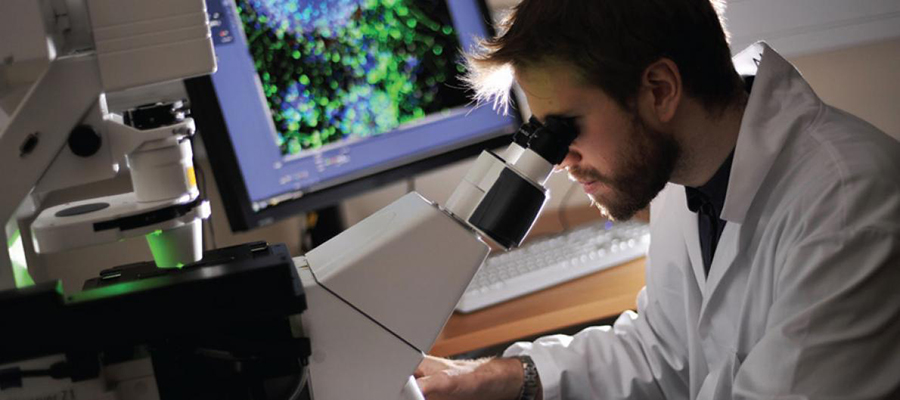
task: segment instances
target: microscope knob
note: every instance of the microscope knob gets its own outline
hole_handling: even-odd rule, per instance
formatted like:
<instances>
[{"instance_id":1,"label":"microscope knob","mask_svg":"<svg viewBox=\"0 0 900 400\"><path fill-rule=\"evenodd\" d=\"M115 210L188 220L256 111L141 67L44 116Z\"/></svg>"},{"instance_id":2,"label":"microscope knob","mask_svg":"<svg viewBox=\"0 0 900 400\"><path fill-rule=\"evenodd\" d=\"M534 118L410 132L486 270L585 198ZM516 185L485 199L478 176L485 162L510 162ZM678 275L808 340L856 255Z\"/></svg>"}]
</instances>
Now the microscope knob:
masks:
<instances>
[{"instance_id":1,"label":"microscope knob","mask_svg":"<svg viewBox=\"0 0 900 400\"><path fill-rule=\"evenodd\" d=\"M89 157L95 154L100 148L102 144L101 136L89 125L79 125L71 131L68 141L68 145L73 154L82 157Z\"/></svg>"}]
</instances>

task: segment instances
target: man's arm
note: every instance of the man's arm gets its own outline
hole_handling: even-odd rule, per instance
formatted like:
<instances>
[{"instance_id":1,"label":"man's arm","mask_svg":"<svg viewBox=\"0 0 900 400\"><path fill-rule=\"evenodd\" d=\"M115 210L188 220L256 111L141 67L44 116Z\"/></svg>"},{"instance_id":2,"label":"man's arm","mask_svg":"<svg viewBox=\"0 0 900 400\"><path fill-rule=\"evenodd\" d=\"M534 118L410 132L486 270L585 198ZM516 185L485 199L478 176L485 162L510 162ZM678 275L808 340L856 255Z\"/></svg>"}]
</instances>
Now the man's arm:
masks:
<instances>
[{"instance_id":1,"label":"man's arm","mask_svg":"<svg viewBox=\"0 0 900 400\"><path fill-rule=\"evenodd\" d=\"M415 372L418 385L428 400L476 399L485 400L518 400L524 381L523 367L520 361L514 358L487 358L476 360L453 360L426 356ZM542 398L539 393L537 400Z\"/></svg>"},{"instance_id":2,"label":"man's arm","mask_svg":"<svg viewBox=\"0 0 900 400\"><path fill-rule=\"evenodd\" d=\"M650 214L653 242L647 262L647 288L638 296L638 313L628 312L622 315L613 326L589 328L573 336L557 335L542 338L533 343L517 343L506 351L505 356L528 355L532 357L539 373L544 400L611 399L639 398L644 399L685 399L689 398L688 379L686 313L684 302L683 283L695 279L688 275L691 267L674 264L687 259L686 253L679 257L672 254L672 249L684 249L678 221L663 218L667 213L667 207L683 207L683 197L666 195L671 190L666 190L655 200ZM459 386L485 388L486 393L493 391L487 387L499 385L498 381L509 379L517 391L521 389L523 370L519 359L492 359L498 361L507 360L509 369L495 368L479 370L484 373L469 374L478 370L470 364L446 366L446 362L433 366L434 359L426 359L420 369L421 376L433 375L437 371L449 370L438 379L445 382L438 386L425 387L438 399L457 399L476 400L493 398L473 396L450 397L451 390L439 390ZM487 367L501 366L488 360ZM674 187L677 195L680 187Z\"/></svg>"},{"instance_id":3,"label":"man's arm","mask_svg":"<svg viewBox=\"0 0 900 400\"><path fill-rule=\"evenodd\" d=\"M682 336L651 300L645 288L638 297L638 313L628 312L622 314L612 326L593 327L585 329L573 336L557 335L543 337L532 343L520 342L506 350L503 356L528 355L534 360L541 378L545 400L628 399L676 399L688 397L688 363Z\"/></svg>"},{"instance_id":4,"label":"man's arm","mask_svg":"<svg viewBox=\"0 0 900 400\"><path fill-rule=\"evenodd\" d=\"M776 284L773 304L768 315L765 334L745 358L735 378L733 399L897 399L900 394L900 269L900 233L897 228L898 221L886 221L880 226L834 232L805 239L788 250L782 270L774 277Z\"/></svg>"},{"instance_id":5,"label":"man's arm","mask_svg":"<svg viewBox=\"0 0 900 400\"><path fill-rule=\"evenodd\" d=\"M518 343L506 351L505 357L475 360L450 360L428 356L415 372L418 384L428 400L517 400L523 384L523 367L520 360L510 356L528 354L535 360L541 379L549 381L551 386L539 390L537 399L618 399L633 398L648 399L687 398L686 362L663 348L665 344L662 340L641 338L650 327L636 313L630 312L621 316L613 326L587 328L574 336L556 335L542 338L533 343Z\"/></svg>"}]
</instances>

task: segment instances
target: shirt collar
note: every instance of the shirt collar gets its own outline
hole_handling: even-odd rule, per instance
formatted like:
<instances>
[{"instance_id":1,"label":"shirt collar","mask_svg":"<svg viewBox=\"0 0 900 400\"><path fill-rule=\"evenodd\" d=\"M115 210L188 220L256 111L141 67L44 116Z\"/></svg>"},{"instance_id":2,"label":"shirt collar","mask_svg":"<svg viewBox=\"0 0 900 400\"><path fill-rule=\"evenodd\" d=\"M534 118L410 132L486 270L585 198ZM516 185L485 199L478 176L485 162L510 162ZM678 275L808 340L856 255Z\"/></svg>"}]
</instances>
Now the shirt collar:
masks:
<instances>
[{"instance_id":1,"label":"shirt collar","mask_svg":"<svg viewBox=\"0 0 900 400\"><path fill-rule=\"evenodd\" d=\"M710 203L713 207L716 217L718 218L724 207L733 158L735 152L733 151L722 164L710 180L702 186L696 188L690 187L685 188L687 203L689 209L693 212L698 212L704 203Z\"/></svg>"}]
</instances>

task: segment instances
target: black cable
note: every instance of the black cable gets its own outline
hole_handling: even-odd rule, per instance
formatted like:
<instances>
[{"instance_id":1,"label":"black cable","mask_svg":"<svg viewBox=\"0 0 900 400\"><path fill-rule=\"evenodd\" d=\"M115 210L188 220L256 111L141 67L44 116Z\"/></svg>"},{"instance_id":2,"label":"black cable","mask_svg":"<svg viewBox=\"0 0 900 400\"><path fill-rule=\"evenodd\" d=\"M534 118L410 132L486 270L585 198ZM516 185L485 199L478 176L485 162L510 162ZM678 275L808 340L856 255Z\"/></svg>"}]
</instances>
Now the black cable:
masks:
<instances>
[{"instance_id":1,"label":"black cable","mask_svg":"<svg viewBox=\"0 0 900 400\"><path fill-rule=\"evenodd\" d=\"M0 390L12 388L18 388L22 387L22 383L23 378L38 377L50 377L54 379L60 379L69 378L71 375L68 362L61 361L51 365L49 369L23 370L17 367L0 370Z\"/></svg>"}]
</instances>

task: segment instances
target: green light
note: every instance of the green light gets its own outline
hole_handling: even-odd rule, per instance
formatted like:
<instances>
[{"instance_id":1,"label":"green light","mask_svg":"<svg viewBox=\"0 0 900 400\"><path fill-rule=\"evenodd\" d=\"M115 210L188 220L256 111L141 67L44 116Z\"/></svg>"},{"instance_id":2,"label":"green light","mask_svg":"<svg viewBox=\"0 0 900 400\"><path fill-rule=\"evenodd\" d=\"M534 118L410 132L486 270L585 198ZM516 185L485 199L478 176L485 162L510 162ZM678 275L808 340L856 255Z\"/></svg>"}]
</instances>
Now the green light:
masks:
<instances>
[{"instance_id":1,"label":"green light","mask_svg":"<svg viewBox=\"0 0 900 400\"><path fill-rule=\"evenodd\" d=\"M15 284L17 288L21 288L35 285L34 281L28 272L24 249L20 233L17 229L8 240L8 250Z\"/></svg>"},{"instance_id":2,"label":"green light","mask_svg":"<svg viewBox=\"0 0 900 400\"><path fill-rule=\"evenodd\" d=\"M68 298L69 302L75 303L80 302L96 300L105 298L119 296L125 294L144 290L163 285L162 280L156 279L151 280L146 280L120 283L94 289L85 290L74 294Z\"/></svg>"},{"instance_id":3,"label":"green light","mask_svg":"<svg viewBox=\"0 0 900 400\"><path fill-rule=\"evenodd\" d=\"M292 53L292 57L295 59L300 59L301 55L300 51L296 50L295 49Z\"/></svg>"},{"instance_id":4,"label":"green light","mask_svg":"<svg viewBox=\"0 0 900 400\"><path fill-rule=\"evenodd\" d=\"M435 55L439 55L442 54L443 50L443 47L439 45L436 45L433 49L433 51Z\"/></svg>"}]
</instances>

